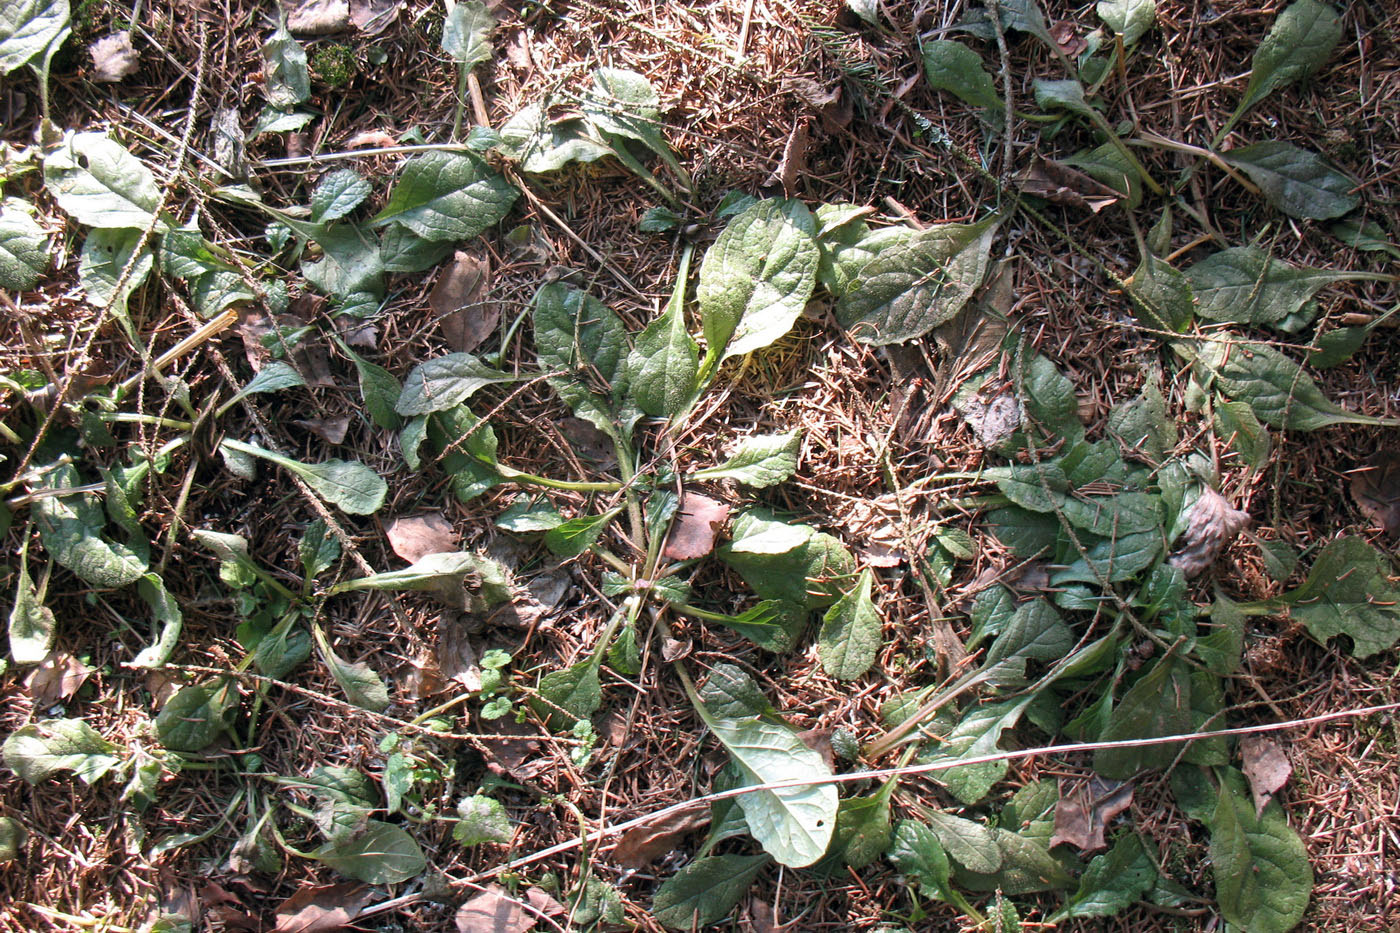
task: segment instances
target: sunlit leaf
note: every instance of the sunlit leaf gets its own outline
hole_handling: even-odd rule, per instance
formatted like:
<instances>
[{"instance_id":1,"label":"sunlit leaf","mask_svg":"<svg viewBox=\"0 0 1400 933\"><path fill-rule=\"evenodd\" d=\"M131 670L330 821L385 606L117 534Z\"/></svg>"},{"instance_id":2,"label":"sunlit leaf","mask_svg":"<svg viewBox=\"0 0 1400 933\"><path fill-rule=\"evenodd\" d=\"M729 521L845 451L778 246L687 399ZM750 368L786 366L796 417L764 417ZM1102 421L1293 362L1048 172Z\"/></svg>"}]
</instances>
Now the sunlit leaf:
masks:
<instances>
[{"instance_id":1,"label":"sunlit leaf","mask_svg":"<svg viewBox=\"0 0 1400 933\"><path fill-rule=\"evenodd\" d=\"M79 132L66 135L60 146L48 154L44 161L45 186L62 208L81 223L98 228L145 228L150 225L161 202L160 191L150 170L122 146L102 133Z\"/></svg>"},{"instance_id":2,"label":"sunlit leaf","mask_svg":"<svg viewBox=\"0 0 1400 933\"><path fill-rule=\"evenodd\" d=\"M118 746L104 739L82 719L53 719L23 726L11 733L3 743L4 764L27 783L32 785L59 771L72 771L86 783L91 784L118 764Z\"/></svg>"},{"instance_id":3,"label":"sunlit leaf","mask_svg":"<svg viewBox=\"0 0 1400 933\"><path fill-rule=\"evenodd\" d=\"M0 74L7 74L25 64L45 50L68 29L70 22L69 0L8 0L0 5Z\"/></svg>"},{"instance_id":4,"label":"sunlit leaf","mask_svg":"<svg viewBox=\"0 0 1400 933\"><path fill-rule=\"evenodd\" d=\"M518 196L516 189L478 157L472 154L433 151L408 159L384 209L373 220L376 225L392 223L404 226L417 235L431 241L457 241L476 236L504 217Z\"/></svg>"},{"instance_id":5,"label":"sunlit leaf","mask_svg":"<svg viewBox=\"0 0 1400 933\"><path fill-rule=\"evenodd\" d=\"M257 446L226 438L220 444L231 450L270 461L297 475L316 492L328 501L350 514L372 514L382 506L387 493L387 484L378 474L361 462L335 459L314 464L303 463Z\"/></svg>"},{"instance_id":6,"label":"sunlit leaf","mask_svg":"<svg viewBox=\"0 0 1400 933\"><path fill-rule=\"evenodd\" d=\"M19 290L32 288L50 264L47 235L31 216L32 208L26 202L7 197L0 208L0 288Z\"/></svg>"},{"instance_id":7,"label":"sunlit leaf","mask_svg":"<svg viewBox=\"0 0 1400 933\"><path fill-rule=\"evenodd\" d=\"M313 626L313 635L322 658L333 678L345 693L350 702L359 707L380 713L388 707L390 702L387 689L379 675L363 663L347 662L332 650L327 639L318 626Z\"/></svg>"},{"instance_id":8,"label":"sunlit leaf","mask_svg":"<svg viewBox=\"0 0 1400 933\"><path fill-rule=\"evenodd\" d=\"M853 680L866 672L874 662L881 646L881 619L871 596L873 577L870 570L866 568L862 573L855 587L830 606L825 615L819 639L819 653L823 669L838 680Z\"/></svg>"}]
</instances>

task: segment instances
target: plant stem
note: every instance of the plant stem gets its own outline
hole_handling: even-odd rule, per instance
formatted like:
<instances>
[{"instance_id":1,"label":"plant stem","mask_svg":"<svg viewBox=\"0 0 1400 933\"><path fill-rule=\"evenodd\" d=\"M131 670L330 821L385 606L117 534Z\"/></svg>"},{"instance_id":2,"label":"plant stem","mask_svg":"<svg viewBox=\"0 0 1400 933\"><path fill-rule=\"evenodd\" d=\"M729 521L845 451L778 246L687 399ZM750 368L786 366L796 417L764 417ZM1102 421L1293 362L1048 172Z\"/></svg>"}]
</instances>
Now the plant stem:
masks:
<instances>
[{"instance_id":1,"label":"plant stem","mask_svg":"<svg viewBox=\"0 0 1400 933\"><path fill-rule=\"evenodd\" d=\"M503 478L517 483L564 491L587 492L615 492L624 488L624 484L619 482L588 482L557 480L520 471L498 463L496 468Z\"/></svg>"}]
</instances>

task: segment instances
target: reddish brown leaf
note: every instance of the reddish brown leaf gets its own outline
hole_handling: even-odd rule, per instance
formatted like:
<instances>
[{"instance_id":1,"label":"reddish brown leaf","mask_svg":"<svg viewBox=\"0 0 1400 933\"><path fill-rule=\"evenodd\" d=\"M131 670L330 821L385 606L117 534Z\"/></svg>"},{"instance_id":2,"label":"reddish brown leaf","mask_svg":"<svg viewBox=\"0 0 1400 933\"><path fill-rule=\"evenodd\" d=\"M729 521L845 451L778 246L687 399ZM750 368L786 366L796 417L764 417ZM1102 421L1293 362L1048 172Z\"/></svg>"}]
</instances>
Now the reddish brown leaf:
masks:
<instances>
[{"instance_id":1,"label":"reddish brown leaf","mask_svg":"<svg viewBox=\"0 0 1400 933\"><path fill-rule=\"evenodd\" d=\"M1054 831L1049 843L1050 848L1061 843L1067 843L1087 853L1106 849L1105 830L1111 820L1131 805L1134 793L1130 784L1110 782L1096 775L1088 781L1080 783L1067 793L1062 781L1054 818Z\"/></svg>"},{"instance_id":2,"label":"reddish brown leaf","mask_svg":"<svg viewBox=\"0 0 1400 933\"><path fill-rule=\"evenodd\" d=\"M122 31L105 37L91 43L88 50L94 64L93 81L101 83L116 83L134 72L139 65L139 56L132 44L130 32Z\"/></svg>"},{"instance_id":3,"label":"reddish brown leaf","mask_svg":"<svg viewBox=\"0 0 1400 933\"><path fill-rule=\"evenodd\" d=\"M242 337L246 357L251 367L257 372L273 355L263 340L274 343L279 339L277 332L285 333L304 328L307 319L301 315L289 313L277 315L272 319L252 309L241 309L238 323L233 328ZM326 349L315 332L303 336L294 346L285 348L283 355L311 387L335 386ZM309 315L316 314L316 305L310 303L302 309Z\"/></svg>"},{"instance_id":4,"label":"reddish brown leaf","mask_svg":"<svg viewBox=\"0 0 1400 933\"><path fill-rule=\"evenodd\" d=\"M347 882L328 886L309 886L301 888L276 909L276 933L320 933L344 929L359 913L371 898L371 891L365 885Z\"/></svg>"},{"instance_id":5,"label":"reddish brown leaf","mask_svg":"<svg viewBox=\"0 0 1400 933\"><path fill-rule=\"evenodd\" d=\"M670 531L663 553L664 558L672 560L685 560L703 557L712 551L719 532L727 520L729 512L729 506L708 497L687 491L682 496L678 513Z\"/></svg>"},{"instance_id":6,"label":"reddish brown leaf","mask_svg":"<svg viewBox=\"0 0 1400 933\"><path fill-rule=\"evenodd\" d=\"M1208 568L1241 531L1250 524L1250 516L1245 512L1234 509L1224 497L1209 487L1203 487L1200 498L1188 514L1188 526L1168 561L1170 565L1179 568L1187 578L1193 578Z\"/></svg>"},{"instance_id":7,"label":"reddish brown leaf","mask_svg":"<svg viewBox=\"0 0 1400 933\"><path fill-rule=\"evenodd\" d=\"M1121 194L1088 175L1061 163L1038 157L1019 179L1024 194L1043 198L1055 204L1086 210L1097 213L1121 200Z\"/></svg>"},{"instance_id":8,"label":"reddish brown leaf","mask_svg":"<svg viewBox=\"0 0 1400 933\"><path fill-rule=\"evenodd\" d=\"M798 732L797 736L802 742L821 756L829 769L833 769L835 765L835 755L831 740L834 732L833 728L816 728Z\"/></svg>"},{"instance_id":9,"label":"reddish brown leaf","mask_svg":"<svg viewBox=\"0 0 1400 933\"><path fill-rule=\"evenodd\" d=\"M1050 29L1050 35L1066 56L1074 57L1079 55L1088 48L1088 41L1077 34L1075 24L1069 20L1056 22Z\"/></svg>"},{"instance_id":10,"label":"reddish brown leaf","mask_svg":"<svg viewBox=\"0 0 1400 933\"><path fill-rule=\"evenodd\" d=\"M68 699L79 690L93 671L67 652L55 651L43 660L25 679L25 686L37 705L49 705Z\"/></svg>"},{"instance_id":11,"label":"reddish brown leaf","mask_svg":"<svg viewBox=\"0 0 1400 933\"><path fill-rule=\"evenodd\" d=\"M693 808L629 829L623 833L613 851L613 859L622 867L641 871L658 858L674 850L685 836L707 825L710 819L708 810L703 808Z\"/></svg>"},{"instance_id":12,"label":"reddish brown leaf","mask_svg":"<svg viewBox=\"0 0 1400 933\"><path fill-rule=\"evenodd\" d=\"M1250 785L1257 813L1261 815L1271 796L1284 786L1291 774L1292 767L1287 757L1277 743L1263 736L1249 736L1241 742L1242 769Z\"/></svg>"},{"instance_id":13,"label":"reddish brown leaf","mask_svg":"<svg viewBox=\"0 0 1400 933\"><path fill-rule=\"evenodd\" d=\"M458 536L451 524L441 513L428 513L422 515L398 518L391 521L386 531L390 546L397 555L409 563L413 563L430 554L458 551Z\"/></svg>"},{"instance_id":14,"label":"reddish brown leaf","mask_svg":"<svg viewBox=\"0 0 1400 933\"><path fill-rule=\"evenodd\" d=\"M1364 466L1353 471L1350 487L1353 498L1360 509L1370 520L1379 525L1391 536L1400 535L1400 455L1395 451L1379 451L1369 458Z\"/></svg>"},{"instance_id":15,"label":"reddish brown leaf","mask_svg":"<svg viewBox=\"0 0 1400 933\"><path fill-rule=\"evenodd\" d=\"M492 885L462 905L455 916L455 922L459 933L523 933L535 927L537 915L519 901L509 897L504 888Z\"/></svg>"},{"instance_id":16,"label":"reddish brown leaf","mask_svg":"<svg viewBox=\"0 0 1400 933\"><path fill-rule=\"evenodd\" d=\"M410 698L419 700L434 696L442 692L446 688L447 684L435 655L425 649L420 651L403 671L399 685L402 692Z\"/></svg>"},{"instance_id":17,"label":"reddish brown leaf","mask_svg":"<svg viewBox=\"0 0 1400 933\"><path fill-rule=\"evenodd\" d=\"M490 288L490 267L488 259L459 251L454 254L453 263L441 272L428 298L430 306L440 322L444 338L455 352L469 352L477 347L492 334L500 320L500 304L485 300Z\"/></svg>"},{"instance_id":18,"label":"reddish brown leaf","mask_svg":"<svg viewBox=\"0 0 1400 933\"><path fill-rule=\"evenodd\" d=\"M332 444L341 444L344 440L350 424L350 417L346 415L337 417L295 420L294 423L316 434Z\"/></svg>"},{"instance_id":19,"label":"reddish brown leaf","mask_svg":"<svg viewBox=\"0 0 1400 933\"><path fill-rule=\"evenodd\" d=\"M809 121L800 119L793 127L786 142L780 162L777 168L767 181L766 185L781 185L786 197L791 198L796 196L798 183L807 172L807 152L809 141Z\"/></svg>"}]
</instances>

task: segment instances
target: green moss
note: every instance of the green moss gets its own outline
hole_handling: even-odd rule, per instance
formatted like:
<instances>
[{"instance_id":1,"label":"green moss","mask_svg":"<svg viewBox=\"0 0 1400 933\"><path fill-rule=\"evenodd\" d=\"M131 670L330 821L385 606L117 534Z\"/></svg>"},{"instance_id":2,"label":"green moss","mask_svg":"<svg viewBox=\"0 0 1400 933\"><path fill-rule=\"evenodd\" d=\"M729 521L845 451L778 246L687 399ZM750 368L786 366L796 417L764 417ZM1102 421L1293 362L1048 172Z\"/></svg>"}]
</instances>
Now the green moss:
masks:
<instances>
[{"instance_id":1,"label":"green moss","mask_svg":"<svg viewBox=\"0 0 1400 933\"><path fill-rule=\"evenodd\" d=\"M312 53L308 62L313 78L333 89L346 86L354 76L357 70L357 63L355 53L351 47L341 44L331 44L317 47Z\"/></svg>"}]
</instances>

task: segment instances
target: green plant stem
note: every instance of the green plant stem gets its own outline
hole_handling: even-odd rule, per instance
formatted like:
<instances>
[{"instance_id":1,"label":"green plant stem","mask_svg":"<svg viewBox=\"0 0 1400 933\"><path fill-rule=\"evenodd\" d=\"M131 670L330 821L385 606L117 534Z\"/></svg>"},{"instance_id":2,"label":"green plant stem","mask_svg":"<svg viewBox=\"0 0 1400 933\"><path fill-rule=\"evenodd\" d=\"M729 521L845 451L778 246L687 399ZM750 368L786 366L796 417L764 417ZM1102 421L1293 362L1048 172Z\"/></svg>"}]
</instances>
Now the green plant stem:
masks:
<instances>
[{"instance_id":1,"label":"green plant stem","mask_svg":"<svg viewBox=\"0 0 1400 933\"><path fill-rule=\"evenodd\" d=\"M592 661L595 666L600 666L617 630L622 624L624 620L634 625L643 604L642 596L634 593L627 597L623 605L610 619L595 647Z\"/></svg>"},{"instance_id":2,"label":"green plant stem","mask_svg":"<svg viewBox=\"0 0 1400 933\"><path fill-rule=\"evenodd\" d=\"M689 604L671 604L671 608L679 614L696 618L701 620L723 624L732 621L732 617L700 608Z\"/></svg>"},{"instance_id":3,"label":"green plant stem","mask_svg":"<svg viewBox=\"0 0 1400 933\"><path fill-rule=\"evenodd\" d=\"M643 552L648 551L647 532L641 508L633 482L635 476L634 455L628 442L619 434L613 437L615 452L618 462L618 471L623 482L622 488L634 541Z\"/></svg>"},{"instance_id":4,"label":"green plant stem","mask_svg":"<svg viewBox=\"0 0 1400 933\"><path fill-rule=\"evenodd\" d=\"M454 142L459 139L464 115L469 74L471 69L466 64L458 63L458 78L456 90L456 103L451 138Z\"/></svg>"},{"instance_id":5,"label":"green plant stem","mask_svg":"<svg viewBox=\"0 0 1400 933\"><path fill-rule=\"evenodd\" d=\"M633 574L634 568L629 564L606 549L596 544L589 547L589 551L607 563L624 576L631 579Z\"/></svg>"},{"instance_id":6,"label":"green plant stem","mask_svg":"<svg viewBox=\"0 0 1400 933\"><path fill-rule=\"evenodd\" d=\"M589 482L557 480L520 471L498 463L495 468L503 478L517 483L564 491L587 492L615 492L625 488L622 482Z\"/></svg>"},{"instance_id":7,"label":"green plant stem","mask_svg":"<svg viewBox=\"0 0 1400 933\"><path fill-rule=\"evenodd\" d=\"M104 412L97 415L100 420L109 423L136 423L187 431L192 430L194 426L192 422L149 415L141 413L125 412Z\"/></svg>"}]
</instances>

